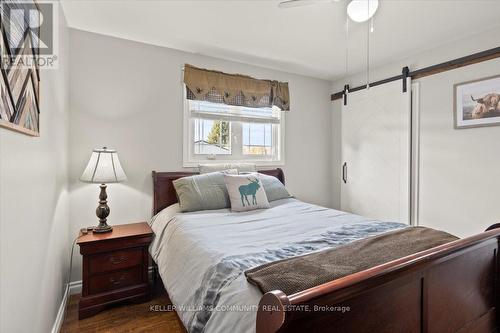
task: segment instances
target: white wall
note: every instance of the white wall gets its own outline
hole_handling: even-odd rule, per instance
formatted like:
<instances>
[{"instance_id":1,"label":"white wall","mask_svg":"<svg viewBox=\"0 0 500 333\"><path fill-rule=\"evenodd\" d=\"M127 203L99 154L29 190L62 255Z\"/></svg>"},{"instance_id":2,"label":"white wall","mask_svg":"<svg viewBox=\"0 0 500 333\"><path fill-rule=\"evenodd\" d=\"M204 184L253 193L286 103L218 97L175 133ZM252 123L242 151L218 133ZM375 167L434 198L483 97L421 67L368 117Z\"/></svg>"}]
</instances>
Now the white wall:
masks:
<instances>
[{"instance_id":1,"label":"white wall","mask_svg":"<svg viewBox=\"0 0 500 333\"><path fill-rule=\"evenodd\" d=\"M420 173L419 224L451 232L459 236L466 236L483 231L487 226L500 221L500 127L489 127L455 130L453 124L453 84L500 74L500 58L416 80L420 86ZM496 29L455 42L396 63L377 68L372 73L372 81L399 74L402 67L407 65L413 70L495 47L500 46L500 30ZM364 72L333 83L334 92L341 90L344 84L348 83L351 87L364 84ZM342 102L335 101L332 107L334 113L339 115ZM339 154L333 157L340 169L341 159ZM334 143L339 141L341 136L334 136ZM334 193L340 191L340 187L334 187Z\"/></svg>"},{"instance_id":2,"label":"white wall","mask_svg":"<svg viewBox=\"0 0 500 333\"><path fill-rule=\"evenodd\" d=\"M59 11L59 37L60 49L58 70L41 70L41 137L35 138L0 128L0 305L0 331L12 333L37 332L50 332L63 296L64 286L68 278L69 238L69 206L67 181L68 121L69 98L68 51L69 32L62 11Z\"/></svg>"},{"instance_id":3,"label":"white wall","mask_svg":"<svg viewBox=\"0 0 500 333\"><path fill-rule=\"evenodd\" d=\"M128 179L127 183L108 185L108 196L111 213L108 220L111 225L134 222L149 219L152 207L152 186L151 171L182 171L182 67L185 63L218 70L289 82L290 86L292 112L286 113L286 164L284 168L288 187L299 199L327 206L331 206L330 133L330 101L331 83L326 81L164 48L71 29L71 72L70 87L71 91L70 136L70 208L72 231L75 235L80 227L96 224L95 210L98 196L98 185L83 184L78 181L93 148L105 145L117 149ZM81 272L76 269L72 280L81 280Z\"/></svg>"}]
</instances>

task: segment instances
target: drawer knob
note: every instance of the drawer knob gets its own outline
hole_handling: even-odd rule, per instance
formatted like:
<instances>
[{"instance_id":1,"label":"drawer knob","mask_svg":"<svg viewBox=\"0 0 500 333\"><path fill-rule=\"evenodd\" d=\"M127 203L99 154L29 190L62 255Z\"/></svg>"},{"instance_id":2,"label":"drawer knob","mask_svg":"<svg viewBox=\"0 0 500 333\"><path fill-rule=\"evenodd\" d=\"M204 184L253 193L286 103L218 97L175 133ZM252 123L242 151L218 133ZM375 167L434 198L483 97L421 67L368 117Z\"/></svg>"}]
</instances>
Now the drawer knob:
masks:
<instances>
[{"instance_id":1,"label":"drawer knob","mask_svg":"<svg viewBox=\"0 0 500 333\"><path fill-rule=\"evenodd\" d=\"M122 255L123 256L118 257L118 258L113 256L110 258L110 262L115 265L118 264L125 262L127 259L126 257Z\"/></svg>"},{"instance_id":2,"label":"drawer knob","mask_svg":"<svg viewBox=\"0 0 500 333\"><path fill-rule=\"evenodd\" d=\"M116 279L113 277L112 276L109 280L112 285L118 285L123 282L124 279L125 281L125 274L123 274L119 277L121 278Z\"/></svg>"}]
</instances>

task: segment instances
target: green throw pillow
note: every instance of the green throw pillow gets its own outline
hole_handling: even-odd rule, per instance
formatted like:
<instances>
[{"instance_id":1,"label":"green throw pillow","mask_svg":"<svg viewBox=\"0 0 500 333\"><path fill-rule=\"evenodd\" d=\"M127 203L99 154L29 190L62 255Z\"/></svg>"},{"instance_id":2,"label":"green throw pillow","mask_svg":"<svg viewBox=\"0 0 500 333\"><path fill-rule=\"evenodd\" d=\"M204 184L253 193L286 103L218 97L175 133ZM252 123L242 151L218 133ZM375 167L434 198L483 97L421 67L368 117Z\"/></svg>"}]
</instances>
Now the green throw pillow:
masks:
<instances>
[{"instance_id":1,"label":"green throw pillow","mask_svg":"<svg viewBox=\"0 0 500 333\"><path fill-rule=\"evenodd\" d=\"M229 208L230 206L230 202L224 179L224 174L237 174L237 170L227 170L223 172L216 172L180 178L172 182L173 183L178 199L180 208L182 212L189 212L205 210L211 210Z\"/></svg>"},{"instance_id":2,"label":"green throw pillow","mask_svg":"<svg viewBox=\"0 0 500 333\"><path fill-rule=\"evenodd\" d=\"M271 202L277 200L288 198L292 197L292 196L281 182L280 180L275 177L264 174L259 173L259 177L261 181L265 191L268 201Z\"/></svg>"}]
</instances>

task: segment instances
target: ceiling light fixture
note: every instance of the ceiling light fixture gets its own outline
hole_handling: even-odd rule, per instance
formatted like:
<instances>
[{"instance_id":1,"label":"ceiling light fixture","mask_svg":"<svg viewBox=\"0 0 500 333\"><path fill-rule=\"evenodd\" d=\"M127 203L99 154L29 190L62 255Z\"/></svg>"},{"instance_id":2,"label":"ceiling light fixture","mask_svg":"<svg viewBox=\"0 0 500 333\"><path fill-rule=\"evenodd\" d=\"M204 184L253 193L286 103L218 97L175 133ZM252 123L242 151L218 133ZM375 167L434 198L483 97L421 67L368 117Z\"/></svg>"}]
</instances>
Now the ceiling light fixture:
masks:
<instances>
[{"instance_id":1,"label":"ceiling light fixture","mask_svg":"<svg viewBox=\"0 0 500 333\"><path fill-rule=\"evenodd\" d=\"M364 22L370 19L374 15L378 8L379 2L378 0L351 0L348 4L347 9L347 13L351 20L358 22Z\"/></svg>"}]
</instances>

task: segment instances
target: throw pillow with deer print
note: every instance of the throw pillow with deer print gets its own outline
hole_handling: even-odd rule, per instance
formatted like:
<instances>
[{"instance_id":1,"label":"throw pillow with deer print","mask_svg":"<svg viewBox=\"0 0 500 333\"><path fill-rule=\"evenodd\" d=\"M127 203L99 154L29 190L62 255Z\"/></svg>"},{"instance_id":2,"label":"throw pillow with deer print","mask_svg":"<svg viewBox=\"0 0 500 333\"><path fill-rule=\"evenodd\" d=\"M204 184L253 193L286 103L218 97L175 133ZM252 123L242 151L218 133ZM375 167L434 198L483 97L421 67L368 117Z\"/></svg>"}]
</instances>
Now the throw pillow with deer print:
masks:
<instances>
[{"instance_id":1,"label":"throw pillow with deer print","mask_svg":"<svg viewBox=\"0 0 500 333\"><path fill-rule=\"evenodd\" d=\"M261 209L270 207L267 197L258 173L248 173L250 174L238 175L224 175L224 178L231 204L231 210L237 212L248 211L256 209Z\"/></svg>"}]
</instances>

